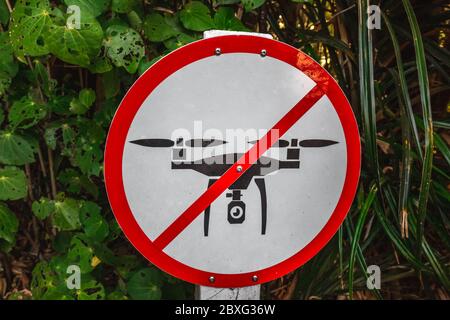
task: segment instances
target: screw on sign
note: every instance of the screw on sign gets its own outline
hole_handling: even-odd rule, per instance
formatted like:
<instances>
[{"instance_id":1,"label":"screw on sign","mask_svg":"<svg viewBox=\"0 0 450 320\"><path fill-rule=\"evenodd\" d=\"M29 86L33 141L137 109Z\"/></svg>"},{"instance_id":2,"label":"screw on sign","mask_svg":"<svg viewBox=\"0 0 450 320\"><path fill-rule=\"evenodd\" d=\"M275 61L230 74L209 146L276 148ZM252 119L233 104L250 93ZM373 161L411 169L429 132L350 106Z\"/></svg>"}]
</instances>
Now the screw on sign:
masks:
<instances>
[{"instance_id":1,"label":"screw on sign","mask_svg":"<svg viewBox=\"0 0 450 320\"><path fill-rule=\"evenodd\" d=\"M124 98L112 122L105 151L105 176L108 195L114 214L125 234L139 252L158 267L178 278L204 286L227 288L251 286L273 280L299 267L317 254L336 232L348 212L356 191L360 170L360 143L358 129L350 105L334 79L318 64L299 50L275 40L247 35L230 35L200 40L178 49L157 62L139 78Z\"/></svg>"}]
</instances>

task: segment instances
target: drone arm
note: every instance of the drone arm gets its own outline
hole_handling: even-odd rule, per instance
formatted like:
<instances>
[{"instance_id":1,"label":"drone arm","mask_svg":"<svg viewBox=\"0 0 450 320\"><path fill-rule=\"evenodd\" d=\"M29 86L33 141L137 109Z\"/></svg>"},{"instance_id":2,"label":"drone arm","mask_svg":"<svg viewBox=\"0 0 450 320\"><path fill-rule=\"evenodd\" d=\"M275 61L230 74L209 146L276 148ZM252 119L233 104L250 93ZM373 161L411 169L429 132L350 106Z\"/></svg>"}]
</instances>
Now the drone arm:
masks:
<instances>
[{"instance_id":1,"label":"drone arm","mask_svg":"<svg viewBox=\"0 0 450 320\"><path fill-rule=\"evenodd\" d=\"M255 178L255 182L260 192L261 198L261 217L262 225L261 234L265 234L266 233L267 219L267 197L265 184L265 180L262 178Z\"/></svg>"}]
</instances>

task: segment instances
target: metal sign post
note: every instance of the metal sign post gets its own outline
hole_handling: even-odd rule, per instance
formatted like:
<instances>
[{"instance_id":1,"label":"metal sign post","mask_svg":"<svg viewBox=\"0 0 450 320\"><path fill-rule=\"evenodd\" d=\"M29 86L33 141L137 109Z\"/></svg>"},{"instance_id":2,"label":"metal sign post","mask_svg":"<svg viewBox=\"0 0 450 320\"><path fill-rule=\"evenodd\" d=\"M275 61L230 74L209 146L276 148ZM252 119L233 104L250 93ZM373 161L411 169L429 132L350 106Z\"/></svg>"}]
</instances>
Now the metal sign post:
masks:
<instances>
[{"instance_id":1,"label":"metal sign post","mask_svg":"<svg viewBox=\"0 0 450 320\"><path fill-rule=\"evenodd\" d=\"M296 269L317 254L335 234L347 214L356 192L360 170L360 141L357 125L349 103L335 80L315 61L297 49L267 37L248 34L225 34L221 31L213 31L203 39L175 50L150 67L135 83L124 98L114 117L107 139L105 154L105 181L109 200L117 221L132 244L153 264L174 276L200 286L197 291L198 299L258 299L261 284L278 278Z\"/></svg>"}]
</instances>

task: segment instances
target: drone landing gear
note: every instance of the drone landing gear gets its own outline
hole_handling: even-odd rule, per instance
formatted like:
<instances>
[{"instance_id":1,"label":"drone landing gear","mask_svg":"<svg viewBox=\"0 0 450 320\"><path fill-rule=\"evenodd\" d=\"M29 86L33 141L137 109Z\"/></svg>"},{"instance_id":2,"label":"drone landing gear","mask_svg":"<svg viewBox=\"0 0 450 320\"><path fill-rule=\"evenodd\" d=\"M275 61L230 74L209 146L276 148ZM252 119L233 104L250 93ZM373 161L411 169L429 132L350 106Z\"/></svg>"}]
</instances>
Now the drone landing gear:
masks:
<instances>
[{"instance_id":1,"label":"drone landing gear","mask_svg":"<svg viewBox=\"0 0 450 320\"><path fill-rule=\"evenodd\" d=\"M205 209L204 214L204 236L207 237L209 232L210 211L211 206L209 206ZM210 179L208 183L208 189L218 180L216 179Z\"/></svg>"},{"instance_id":2,"label":"drone landing gear","mask_svg":"<svg viewBox=\"0 0 450 320\"><path fill-rule=\"evenodd\" d=\"M262 225L261 233L263 236L266 232L267 220L267 198L266 191L265 182L263 178L255 178L255 182L260 192L261 200L261 223L262 221L261 227Z\"/></svg>"}]
</instances>

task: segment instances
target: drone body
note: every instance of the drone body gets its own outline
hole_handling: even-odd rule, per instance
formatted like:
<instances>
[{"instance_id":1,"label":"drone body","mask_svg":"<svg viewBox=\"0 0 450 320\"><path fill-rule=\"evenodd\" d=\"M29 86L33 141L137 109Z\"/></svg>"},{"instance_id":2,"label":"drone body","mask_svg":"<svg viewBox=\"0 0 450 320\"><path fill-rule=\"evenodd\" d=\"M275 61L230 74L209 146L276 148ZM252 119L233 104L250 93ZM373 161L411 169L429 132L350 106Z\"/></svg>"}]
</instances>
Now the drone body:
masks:
<instances>
[{"instance_id":1,"label":"drone body","mask_svg":"<svg viewBox=\"0 0 450 320\"><path fill-rule=\"evenodd\" d=\"M233 199L228 205L228 222L231 224L242 224L245 220L245 212L246 204L241 200L243 196L242 191L247 189L252 180L254 180L260 193L261 201L261 234L265 235L267 226L267 194L264 177L284 169L300 169L300 147L310 148L319 147L326 147L339 143L335 141L319 139L311 139L299 141L298 139L291 139L291 141L283 140L278 140L274 145L275 148L287 148L286 156L286 160L280 160L264 156L260 157L243 175L228 188L231 192L225 195ZM192 170L209 177L208 188L212 186L214 182L233 166L245 154L239 153L226 153L205 158L195 161L186 161L188 148L206 148L226 144L226 141L211 139L196 139L188 140L184 143L184 138L180 138L175 141L167 139L144 139L129 141L131 143L146 147L159 148L173 148L172 155L171 170ZM209 236L209 227L211 206L208 206L204 212L204 236ZM249 144L257 143L253 141Z\"/></svg>"}]
</instances>

